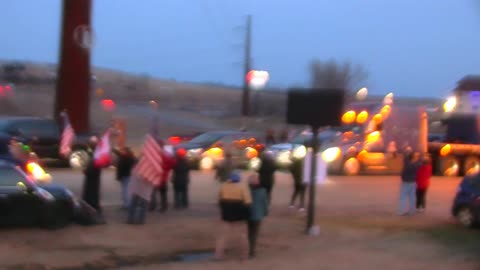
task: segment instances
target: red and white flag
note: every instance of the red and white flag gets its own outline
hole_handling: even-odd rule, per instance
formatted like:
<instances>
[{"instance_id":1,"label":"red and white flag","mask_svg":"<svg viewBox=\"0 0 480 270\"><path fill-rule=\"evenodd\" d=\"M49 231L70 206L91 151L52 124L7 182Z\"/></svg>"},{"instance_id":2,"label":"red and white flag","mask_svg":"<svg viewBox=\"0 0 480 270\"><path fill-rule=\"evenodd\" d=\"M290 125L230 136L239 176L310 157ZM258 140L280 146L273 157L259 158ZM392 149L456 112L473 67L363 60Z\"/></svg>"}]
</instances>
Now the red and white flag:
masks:
<instances>
[{"instance_id":1,"label":"red and white flag","mask_svg":"<svg viewBox=\"0 0 480 270\"><path fill-rule=\"evenodd\" d=\"M60 144L60 150L59 148L60 154L64 157L68 157L69 154L70 156L71 151L71 147L75 138L75 133L73 128L69 120L68 116L65 112L61 114L64 120L64 128L62 132Z\"/></svg>"},{"instance_id":2,"label":"red and white flag","mask_svg":"<svg viewBox=\"0 0 480 270\"><path fill-rule=\"evenodd\" d=\"M112 161L111 155L110 130L109 128L100 139L95 149L94 156L94 163L95 167L99 168L103 168L107 167L111 165L111 159Z\"/></svg>"},{"instance_id":3,"label":"red and white flag","mask_svg":"<svg viewBox=\"0 0 480 270\"><path fill-rule=\"evenodd\" d=\"M146 139L143 146L143 155L138 163L134 168L133 173L151 183L156 186L161 179L163 171L162 164L162 148L154 138L151 134L147 134Z\"/></svg>"}]
</instances>

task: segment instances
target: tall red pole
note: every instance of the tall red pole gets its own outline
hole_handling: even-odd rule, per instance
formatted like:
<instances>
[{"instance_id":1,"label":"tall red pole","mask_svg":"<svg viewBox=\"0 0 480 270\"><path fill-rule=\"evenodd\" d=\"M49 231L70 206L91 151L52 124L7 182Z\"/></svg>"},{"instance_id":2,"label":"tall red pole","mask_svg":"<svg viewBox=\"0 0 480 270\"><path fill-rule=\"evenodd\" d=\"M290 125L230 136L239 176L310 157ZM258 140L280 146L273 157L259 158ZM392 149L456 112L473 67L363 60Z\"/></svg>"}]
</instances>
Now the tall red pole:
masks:
<instances>
[{"instance_id":1,"label":"tall red pole","mask_svg":"<svg viewBox=\"0 0 480 270\"><path fill-rule=\"evenodd\" d=\"M62 28L61 32L60 55L57 77L54 118L59 119L60 112L64 110L68 112L72 125L76 131L81 133L89 131L89 105L91 81L90 60L90 50L92 38L91 23L91 0L63 0Z\"/></svg>"}]
</instances>

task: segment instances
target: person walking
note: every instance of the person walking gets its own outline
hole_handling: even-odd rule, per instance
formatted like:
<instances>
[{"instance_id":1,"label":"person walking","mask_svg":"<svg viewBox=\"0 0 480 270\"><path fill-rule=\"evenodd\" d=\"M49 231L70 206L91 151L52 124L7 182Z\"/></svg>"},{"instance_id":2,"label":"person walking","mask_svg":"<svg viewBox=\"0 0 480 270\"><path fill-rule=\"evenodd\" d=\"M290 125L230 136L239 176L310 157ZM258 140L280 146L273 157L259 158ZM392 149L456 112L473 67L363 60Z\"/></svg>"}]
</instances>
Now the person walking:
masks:
<instances>
[{"instance_id":1,"label":"person walking","mask_svg":"<svg viewBox=\"0 0 480 270\"><path fill-rule=\"evenodd\" d=\"M271 153L267 152L262 148L260 152L260 167L258 171L260 181L260 185L265 188L267 194L269 205L271 201L271 195L273 188L275 180L276 165L274 158Z\"/></svg>"},{"instance_id":2,"label":"person walking","mask_svg":"<svg viewBox=\"0 0 480 270\"><path fill-rule=\"evenodd\" d=\"M250 214L248 222L248 228L249 250L249 257L253 259L256 255L256 244L258 237L262 220L268 215L268 207L269 203L266 189L260 183L258 175L252 174L249 178L250 190L252 198L252 204L250 210Z\"/></svg>"},{"instance_id":3,"label":"person walking","mask_svg":"<svg viewBox=\"0 0 480 270\"><path fill-rule=\"evenodd\" d=\"M416 180L418 169L421 165L421 161L419 161L419 153L407 153L404 159L404 163L401 175L400 201L399 204L399 215L412 215L415 213L416 203Z\"/></svg>"},{"instance_id":4,"label":"person walking","mask_svg":"<svg viewBox=\"0 0 480 270\"><path fill-rule=\"evenodd\" d=\"M130 181L131 173L133 167L134 167L136 160L135 156L133 152L128 146L123 146L118 149L115 149L114 152L118 158L117 163L116 178L121 184L121 194L122 204L124 209L128 209L129 204L128 189L128 185Z\"/></svg>"},{"instance_id":5,"label":"person walking","mask_svg":"<svg viewBox=\"0 0 480 270\"><path fill-rule=\"evenodd\" d=\"M427 155L423 157L422 164L418 169L416 177L416 205L417 211L422 212L426 209L426 194L430 184L430 179L432 175L432 167L430 157Z\"/></svg>"},{"instance_id":6,"label":"person walking","mask_svg":"<svg viewBox=\"0 0 480 270\"><path fill-rule=\"evenodd\" d=\"M222 223L219 232L216 243L215 252L215 259L220 260L224 258L225 244L227 237L234 236L239 237L242 259L247 259L249 254L246 222L249 218L249 209L252 201L250 191L247 184L241 182L241 175L237 172L232 172L228 181L224 182L221 186L219 194L219 207L220 205Z\"/></svg>"},{"instance_id":7,"label":"person walking","mask_svg":"<svg viewBox=\"0 0 480 270\"><path fill-rule=\"evenodd\" d=\"M190 180L190 167L186 158L186 153L185 149L178 149L176 152L176 163L173 169L173 179L172 179L174 191L174 205L175 209L185 209L189 207L188 187Z\"/></svg>"},{"instance_id":8,"label":"person walking","mask_svg":"<svg viewBox=\"0 0 480 270\"><path fill-rule=\"evenodd\" d=\"M294 184L294 190L291 199L289 208L292 209L296 208L295 207L295 203L298 196L300 201L300 202L298 210L302 212L306 210L304 205L305 199L306 185L303 181L303 160L301 159L296 158L292 158L292 163L290 167L290 171L292 175Z\"/></svg>"},{"instance_id":9,"label":"person walking","mask_svg":"<svg viewBox=\"0 0 480 270\"><path fill-rule=\"evenodd\" d=\"M164 150L161 153L162 164L161 164L163 171L161 178L157 185L154 189L151 195L150 207L149 211L154 211L157 207L157 194L160 193L160 212L166 212L168 209L168 181L172 170L175 165L176 161L175 157L166 151ZM164 146L163 142L160 142L159 144L163 150Z\"/></svg>"}]
</instances>

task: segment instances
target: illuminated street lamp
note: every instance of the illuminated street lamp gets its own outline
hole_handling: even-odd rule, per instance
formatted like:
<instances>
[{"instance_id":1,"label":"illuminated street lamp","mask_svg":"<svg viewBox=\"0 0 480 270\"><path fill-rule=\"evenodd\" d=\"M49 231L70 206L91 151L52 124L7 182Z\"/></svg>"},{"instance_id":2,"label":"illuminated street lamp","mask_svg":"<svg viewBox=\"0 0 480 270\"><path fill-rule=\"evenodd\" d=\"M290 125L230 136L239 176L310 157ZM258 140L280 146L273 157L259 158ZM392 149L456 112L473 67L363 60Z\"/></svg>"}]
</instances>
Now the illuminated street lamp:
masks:
<instances>
[{"instance_id":1,"label":"illuminated street lamp","mask_svg":"<svg viewBox=\"0 0 480 270\"><path fill-rule=\"evenodd\" d=\"M392 105L393 103L394 97L393 93L388 93L384 98L383 103L386 105Z\"/></svg>"},{"instance_id":2,"label":"illuminated street lamp","mask_svg":"<svg viewBox=\"0 0 480 270\"><path fill-rule=\"evenodd\" d=\"M249 87L254 90L260 90L264 88L269 79L269 73L266 71L251 70L247 75L246 79Z\"/></svg>"}]
</instances>

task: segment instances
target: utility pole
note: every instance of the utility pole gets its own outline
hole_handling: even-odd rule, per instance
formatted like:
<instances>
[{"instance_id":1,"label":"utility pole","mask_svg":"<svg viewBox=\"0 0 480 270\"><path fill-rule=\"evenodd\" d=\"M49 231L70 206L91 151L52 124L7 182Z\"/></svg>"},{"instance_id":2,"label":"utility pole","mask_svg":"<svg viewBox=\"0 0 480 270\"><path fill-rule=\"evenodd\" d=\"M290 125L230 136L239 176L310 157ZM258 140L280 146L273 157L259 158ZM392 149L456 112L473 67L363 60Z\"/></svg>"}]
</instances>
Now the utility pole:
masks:
<instances>
[{"instance_id":1,"label":"utility pole","mask_svg":"<svg viewBox=\"0 0 480 270\"><path fill-rule=\"evenodd\" d=\"M248 14L246 24L246 28L245 45L244 43L245 51L243 85L242 111L242 116L247 117L250 115L250 89L249 84L247 80L247 75L249 71L250 73L251 67L251 36L252 16Z\"/></svg>"},{"instance_id":2,"label":"utility pole","mask_svg":"<svg viewBox=\"0 0 480 270\"><path fill-rule=\"evenodd\" d=\"M66 109L68 113L75 131L80 133L89 131L89 111L91 79L90 62L90 51L93 39L91 27L91 12L92 0L63 0L63 7L60 46L60 57L58 65L54 115L54 119L59 119L60 112Z\"/></svg>"}]
</instances>

